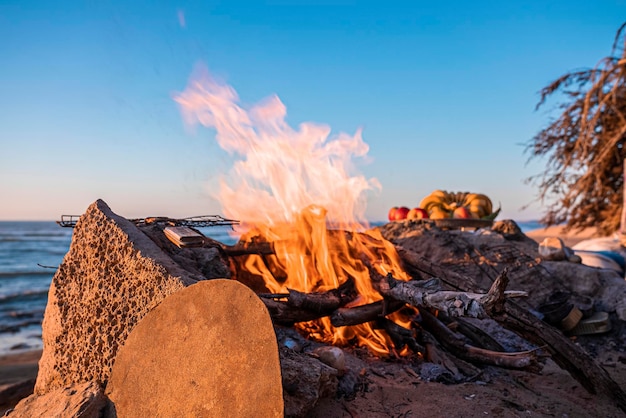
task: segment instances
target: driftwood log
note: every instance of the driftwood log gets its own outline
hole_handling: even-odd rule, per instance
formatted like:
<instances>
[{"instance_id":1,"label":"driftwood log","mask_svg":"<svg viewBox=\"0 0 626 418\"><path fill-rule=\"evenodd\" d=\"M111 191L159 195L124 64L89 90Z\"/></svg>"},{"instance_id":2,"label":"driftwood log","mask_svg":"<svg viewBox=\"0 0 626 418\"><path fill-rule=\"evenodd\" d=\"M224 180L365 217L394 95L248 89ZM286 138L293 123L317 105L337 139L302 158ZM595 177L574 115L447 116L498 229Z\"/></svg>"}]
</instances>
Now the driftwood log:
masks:
<instances>
[{"instance_id":1,"label":"driftwood log","mask_svg":"<svg viewBox=\"0 0 626 418\"><path fill-rule=\"evenodd\" d=\"M441 290L441 283L439 279L402 281L397 280L390 275L383 277L370 267L370 276L378 291L385 297L393 300L405 302L416 307L424 307L441 310L454 317L465 316L476 318L487 318L489 312L493 310L496 304L502 304L505 296L505 289L508 283L506 273L498 277L487 293L480 293L449 291Z\"/></svg>"},{"instance_id":2,"label":"driftwood log","mask_svg":"<svg viewBox=\"0 0 626 418\"><path fill-rule=\"evenodd\" d=\"M536 350L508 353L510 352L495 351L473 346L467 343L457 336L444 324L440 321L427 309L420 309L420 325L434 335L441 344L448 350L455 355L469 361L509 368L518 369L524 369L535 373L541 371L542 367L539 361L539 357Z\"/></svg>"},{"instance_id":3,"label":"driftwood log","mask_svg":"<svg viewBox=\"0 0 626 418\"><path fill-rule=\"evenodd\" d=\"M622 410L626 411L626 393L583 349L564 336L561 331L545 323L511 300L506 300L499 308L491 312L491 317L509 329L548 351L555 362L562 368L566 370L584 387L591 393L607 397L613 400ZM428 259L400 246L395 247L402 260L416 269L428 275L439 278L445 283L453 288L468 292L480 292L481 288L472 277L462 274L433 263ZM494 281L498 277L492 277ZM487 269L488 274L492 273Z\"/></svg>"}]
</instances>

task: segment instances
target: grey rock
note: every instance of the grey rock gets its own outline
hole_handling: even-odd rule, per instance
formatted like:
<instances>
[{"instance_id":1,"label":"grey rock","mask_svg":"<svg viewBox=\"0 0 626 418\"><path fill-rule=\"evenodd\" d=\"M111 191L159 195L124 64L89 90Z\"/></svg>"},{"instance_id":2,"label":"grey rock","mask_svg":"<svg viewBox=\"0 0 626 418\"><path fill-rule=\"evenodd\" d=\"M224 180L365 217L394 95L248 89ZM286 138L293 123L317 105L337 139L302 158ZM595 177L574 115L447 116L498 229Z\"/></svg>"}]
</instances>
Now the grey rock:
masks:
<instances>
[{"instance_id":1,"label":"grey rock","mask_svg":"<svg viewBox=\"0 0 626 418\"><path fill-rule=\"evenodd\" d=\"M280 351L280 358L282 373L283 394L285 406L285 417L303 417L314 408L321 398L336 396L338 389L338 374L337 370L308 355L297 353L292 350L282 347Z\"/></svg>"},{"instance_id":2,"label":"grey rock","mask_svg":"<svg viewBox=\"0 0 626 418\"><path fill-rule=\"evenodd\" d=\"M569 260L572 255L574 255L571 249L567 248L564 243L563 240L557 237L548 237L541 242L538 247L538 251L541 257L545 260L554 261L558 261Z\"/></svg>"}]
</instances>

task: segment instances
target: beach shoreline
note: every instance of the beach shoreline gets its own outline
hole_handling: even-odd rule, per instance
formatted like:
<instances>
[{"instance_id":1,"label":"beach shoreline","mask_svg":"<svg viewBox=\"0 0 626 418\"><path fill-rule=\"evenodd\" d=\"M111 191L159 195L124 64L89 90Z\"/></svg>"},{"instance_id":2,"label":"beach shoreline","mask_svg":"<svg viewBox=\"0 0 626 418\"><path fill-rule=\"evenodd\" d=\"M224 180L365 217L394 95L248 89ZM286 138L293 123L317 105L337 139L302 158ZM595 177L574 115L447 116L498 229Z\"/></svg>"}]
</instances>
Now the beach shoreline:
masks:
<instances>
[{"instance_id":1,"label":"beach shoreline","mask_svg":"<svg viewBox=\"0 0 626 418\"><path fill-rule=\"evenodd\" d=\"M25 378L36 377L38 366L38 362L42 353L42 349L31 350L21 351L17 353L11 353L0 356L0 388L5 385L15 383L25 379Z\"/></svg>"},{"instance_id":2,"label":"beach shoreline","mask_svg":"<svg viewBox=\"0 0 626 418\"><path fill-rule=\"evenodd\" d=\"M561 225L553 226L535 229L525 232L525 235L539 243L541 243L545 238L554 237L561 238L567 247L571 247L582 241L589 239L597 238L601 237L596 228L587 228L580 230L565 231L565 226Z\"/></svg>"},{"instance_id":3,"label":"beach shoreline","mask_svg":"<svg viewBox=\"0 0 626 418\"><path fill-rule=\"evenodd\" d=\"M38 364L42 354L42 349L35 349L6 354L0 356L0 416L3 416L6 411L12 408L22 399L32 394L38 371Z\"/></svg>"}]
</instances>

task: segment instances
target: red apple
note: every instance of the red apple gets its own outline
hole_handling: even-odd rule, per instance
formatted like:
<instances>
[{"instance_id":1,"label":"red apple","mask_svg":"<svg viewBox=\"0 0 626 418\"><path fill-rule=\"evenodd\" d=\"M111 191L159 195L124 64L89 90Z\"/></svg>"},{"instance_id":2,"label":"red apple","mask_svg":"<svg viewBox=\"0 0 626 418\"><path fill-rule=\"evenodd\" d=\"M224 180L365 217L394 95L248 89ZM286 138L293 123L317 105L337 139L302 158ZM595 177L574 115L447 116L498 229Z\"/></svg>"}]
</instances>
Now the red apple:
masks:
<instances>
[{"instance_id":1,"label":"red apple","mask_svg":"<svg viewBox=\"0 0 626 418\"><path fill-rule=\"evenodd\" d=\"M408 212L407 217L407 219L424 219L429 218L428 212L425 210L421 208L413 208Z\"/></svg>"},{"instance_id":2,"label":"red apple","mask_svg":"<svg viewBox=\"0 0 626 418\"><path fill-rule=\"evenodd\" d=\"M467 207L462 206L455 209L452 215L453 218L462 219L468 219L472 218L472 217L471 213Z\"/></svg>"},{"instance_id":3,"label":"red apple","mask_svg":"<svg viewBox=\"0 0 626 418\"><path fill-rule=\"evenodd\" d=\"M399 207L393 207L389 210L388 215L388 220L391 221L395 220L395 214L398 208Z\"/></svg>"},{"instance_id":4,"label":"red apple","mask_svg":"<svg viewBox=\"0 0 626 418\"><path fill-rule=\"evenodd\" d=\"M403 207L398 207L394 214L395 218L395 220L402 220L406 219L408 214L410 210L409 208L402 206Z\"/></svg>"}]
</instances>

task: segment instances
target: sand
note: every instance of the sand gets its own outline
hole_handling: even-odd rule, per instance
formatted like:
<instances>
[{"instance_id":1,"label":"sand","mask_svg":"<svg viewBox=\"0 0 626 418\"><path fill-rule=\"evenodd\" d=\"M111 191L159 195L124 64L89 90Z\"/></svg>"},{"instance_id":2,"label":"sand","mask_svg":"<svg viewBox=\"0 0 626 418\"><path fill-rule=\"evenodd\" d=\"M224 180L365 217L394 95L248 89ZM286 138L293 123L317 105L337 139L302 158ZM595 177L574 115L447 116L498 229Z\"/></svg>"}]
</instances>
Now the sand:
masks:
<instances>
[{"instance_id":1,"label":"sand","mask_svg":"<svg viewBox=\"0 0 626 418\"><path fill-rule=\"evenodd\" d=\"M34 351L28 351L0 356L0 416L4 415L5 411L11 408L21 399L31 394L33 389L38 370L38 362L42 353L41 349Z\"/></svg>"},{"instance_id":2,"label":"sand","mask_svg":"<svg viewBox=\"0 0 626 418\"><path fill-rule=\"evenodd\" d=\"M415 374L406 372L407 367L399 365L396 372L370 375L368 386L352 400L328 398L322 399L316 407L308 416L313 418L356 417L416 417L421 416L440 417L525 417L529 416L586 417L590 416L621 417L626 415L605 399L600 399L588 393L566 372L549 360L540 375L517 371L507 371L487 372L489 382L476 381L468 383L448 385L420 380ZM33 351L0 357L0 389L34 378L37 373L37 363L42 351ZM626 384L626 363L623 358L606 354L597 359L620 385ZM0 399L0 416L18 401L9 406Z\"/></svg>"},{"instance_id":3,"label":"sand","mask_svg":"<svg viewBox=\"0 0 626 418\"><path fill-rule=\"evenodd\" d=\"M558 237L562 239L566 246L571 247L583 240L600 237L599 236L595 228L587 228L580 231L574 231L564 232L564 226L550 226L552 227L542 228L527 232L526 235L531 238L540 243L546 238L551 237Z\"/></svg>"},{"instance_id":4,"label":"sand","mask_svg":"<svg viewBox=\"0 0 626 418\"><path fill-rule=\"evenodd\" d=\"M35 351L28 351L0 356L0 388L29 378L35 378L38 370L38 362L42 352L40 349Z\"/></svg>"}]
</instances>

